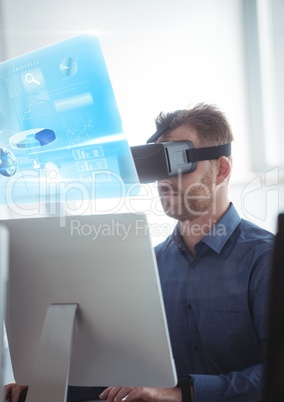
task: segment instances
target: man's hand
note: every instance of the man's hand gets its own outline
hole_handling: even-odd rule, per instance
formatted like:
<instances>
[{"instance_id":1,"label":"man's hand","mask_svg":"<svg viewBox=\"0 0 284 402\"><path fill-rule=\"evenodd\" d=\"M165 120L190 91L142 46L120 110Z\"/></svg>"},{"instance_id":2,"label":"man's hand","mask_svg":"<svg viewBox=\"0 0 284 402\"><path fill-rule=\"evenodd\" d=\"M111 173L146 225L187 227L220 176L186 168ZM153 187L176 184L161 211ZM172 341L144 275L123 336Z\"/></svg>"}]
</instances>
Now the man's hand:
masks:
<instances>
[{"instance_id":1,"label":"man's hand","mask_svg":"<svg viewBox=\"0 0 284 402\"><path fill-rule=\"evenodd\" d=\"M109 387L100 394L100 399L107 399L107 402L121 402L127 398L127 402L182 402L182 394L180 388L152 388L140 387L136 388L126 387Z\"/></svg>"},{"instance_id":2,"label":"man's hand","mask_svg":"<svg viewBox=\"0 0 284 402\"><path fill-rule=\"evenodd\" d=\"M11 383L4 386L4 395L5 395L4 399L5 401L18 402L24 401L25 399L28 387L26 386L20 386L15 383Z\"/></svg>"}]
</instances>

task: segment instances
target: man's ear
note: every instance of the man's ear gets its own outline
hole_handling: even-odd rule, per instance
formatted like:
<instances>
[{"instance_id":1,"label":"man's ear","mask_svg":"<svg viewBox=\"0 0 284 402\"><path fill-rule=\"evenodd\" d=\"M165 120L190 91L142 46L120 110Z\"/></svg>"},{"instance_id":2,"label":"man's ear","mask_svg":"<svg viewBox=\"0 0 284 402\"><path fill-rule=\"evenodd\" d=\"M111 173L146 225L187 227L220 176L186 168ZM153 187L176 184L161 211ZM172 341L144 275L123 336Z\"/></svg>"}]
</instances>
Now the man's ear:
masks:
<instances>
[{"instance_id":1,"label":"man's ear","mask_svg":"<svg viewBox=\"0 0 284 402\"><path fill-rule=\"evenodd\" d=\"M221 184L230 177L232 168L232 164L230 159L224 155L217 160L217 175L216 179L217 181L217 185Z\"/></svg>"}]
</instances>

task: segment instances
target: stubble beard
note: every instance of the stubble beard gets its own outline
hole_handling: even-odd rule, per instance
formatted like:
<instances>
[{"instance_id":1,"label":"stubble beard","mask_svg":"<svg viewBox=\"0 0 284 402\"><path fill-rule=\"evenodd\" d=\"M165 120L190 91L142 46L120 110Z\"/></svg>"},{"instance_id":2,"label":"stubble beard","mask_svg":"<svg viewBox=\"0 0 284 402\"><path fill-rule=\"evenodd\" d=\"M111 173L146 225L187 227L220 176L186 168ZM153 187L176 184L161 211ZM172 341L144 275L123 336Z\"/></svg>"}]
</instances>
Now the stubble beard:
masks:
<instances>
[{"instance_id":1,"label":"stubble beard","mask_svg":"<svg viewBox=\"0 0 284 402\"><path fill-rule=\"evenodd\" d=\"M214 194L215 194L213 182L213 172L210 168L198 183L191 184L186 190L181 191L177 188L172 188L172 190L176 195L170 198L165 199L161 196L161 201L165 214L170 217L182 222L187 221L191 222L210 213L212 209L215 198Z\"/></svg>"}]
</instances>

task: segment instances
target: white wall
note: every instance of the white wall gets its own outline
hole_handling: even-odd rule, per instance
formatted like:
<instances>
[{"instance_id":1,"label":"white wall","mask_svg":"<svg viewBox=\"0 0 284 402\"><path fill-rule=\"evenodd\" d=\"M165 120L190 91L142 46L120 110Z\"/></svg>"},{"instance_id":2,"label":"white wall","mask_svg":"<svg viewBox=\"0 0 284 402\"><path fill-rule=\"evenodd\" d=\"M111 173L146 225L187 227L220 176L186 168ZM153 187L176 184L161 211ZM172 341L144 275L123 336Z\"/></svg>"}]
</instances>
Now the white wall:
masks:
<instances>
[{"instance_id":1,"label":"white wall","mask_svg":"<svg viewBox=\"0 0 284 402\"><path fill-rule=\"evenodd\" d=\"M245 9L243 0L114 0L37 0L2 0L7 57L13 57L71 36L77 33L90 30L96 31L100 38L124 124L130 145L141 144L154 132L154 117L162 110L172 110L198 102L207 102L217 104L229 117L235 134L234 153L234 169L231 196L241 215L270 230L275 231L276 214L283 208L283 187L277 166L272 166L268 172L253 173L250 155L255 147L251 142L250 109L248 90L248 70L246 52ZM155 213L150 216L151 221L168 222L167 218L159 217ZM166 234L161 232L159 236L154 236L155 244ZM150 206L142 202L140 208L148 210Z\"/></svg>"}]
</instances>

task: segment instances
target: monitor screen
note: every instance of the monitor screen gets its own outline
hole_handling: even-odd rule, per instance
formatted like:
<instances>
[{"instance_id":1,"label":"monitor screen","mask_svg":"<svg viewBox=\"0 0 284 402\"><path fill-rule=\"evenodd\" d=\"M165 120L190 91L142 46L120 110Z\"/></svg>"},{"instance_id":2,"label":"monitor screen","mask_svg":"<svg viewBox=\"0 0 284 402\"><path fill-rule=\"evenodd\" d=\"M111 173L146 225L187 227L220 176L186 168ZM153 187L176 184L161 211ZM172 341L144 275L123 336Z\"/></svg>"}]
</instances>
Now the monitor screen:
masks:
<instances>
[{"instance_id":1,"label":"monitor screen","mask_svg":"<svg viewBox=\"0 0 284 402\"><path fill-rule=\"evenodd\" d=\"M50 305L59 304L78 304L78 309L75 324L69 380L69 385L92 386L108 386L108 385L169 387L176 385L176 375L168 331L156 262L145 214L110 214L104 215L15 219L1 222L8 228L10 240L9 265L9 277L6 327L15 379L18 384L29 384L32 374L47 311Z\"/></svg>"}]
</instances>

